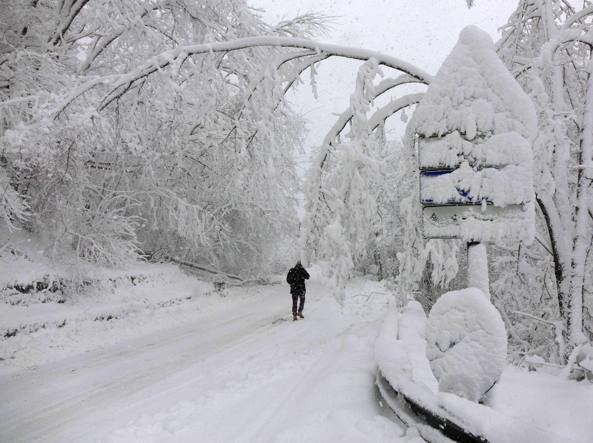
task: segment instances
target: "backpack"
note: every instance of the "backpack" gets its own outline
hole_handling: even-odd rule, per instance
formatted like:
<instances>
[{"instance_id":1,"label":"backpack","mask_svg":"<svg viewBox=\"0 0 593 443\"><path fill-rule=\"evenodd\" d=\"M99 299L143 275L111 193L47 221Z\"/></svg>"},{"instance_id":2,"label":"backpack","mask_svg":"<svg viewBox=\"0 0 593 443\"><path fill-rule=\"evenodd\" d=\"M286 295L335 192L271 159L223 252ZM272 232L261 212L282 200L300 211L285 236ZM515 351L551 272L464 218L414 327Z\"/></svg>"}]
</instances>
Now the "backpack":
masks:
<instances>
[{"instance_id":1,"label":"backpack","mask_svg":"<svg viewBox=\"0 0 593 443\"><path fill-rule=\"evenodd\" d=\"M286 278L287 283L292 286L294 284L295 276L295 268L293 268L289 270L289 271Z\"/></svg>"}]
</instances>

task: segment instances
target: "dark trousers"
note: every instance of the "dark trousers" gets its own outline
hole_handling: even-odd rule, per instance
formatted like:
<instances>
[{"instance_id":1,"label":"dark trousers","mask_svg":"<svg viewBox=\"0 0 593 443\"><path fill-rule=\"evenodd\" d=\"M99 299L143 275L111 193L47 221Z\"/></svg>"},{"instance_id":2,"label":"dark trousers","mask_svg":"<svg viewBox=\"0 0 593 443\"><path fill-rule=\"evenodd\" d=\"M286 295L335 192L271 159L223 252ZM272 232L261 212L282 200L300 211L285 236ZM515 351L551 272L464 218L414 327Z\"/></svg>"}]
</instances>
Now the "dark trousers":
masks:
<instances>
[{"instance_id":1,"label":"dark trousers","mask_svg":"<svg viewBox=\"0 0 593 443\"><path fill-rule=\"evenodd\" d=\"M302 313L304 307L305 299L305 292L303 291L302 293L292 294L292 312L294 316L298 313ZM297 310L297 303L298 304L298 312Z\"/></svg>"}]
</instances>

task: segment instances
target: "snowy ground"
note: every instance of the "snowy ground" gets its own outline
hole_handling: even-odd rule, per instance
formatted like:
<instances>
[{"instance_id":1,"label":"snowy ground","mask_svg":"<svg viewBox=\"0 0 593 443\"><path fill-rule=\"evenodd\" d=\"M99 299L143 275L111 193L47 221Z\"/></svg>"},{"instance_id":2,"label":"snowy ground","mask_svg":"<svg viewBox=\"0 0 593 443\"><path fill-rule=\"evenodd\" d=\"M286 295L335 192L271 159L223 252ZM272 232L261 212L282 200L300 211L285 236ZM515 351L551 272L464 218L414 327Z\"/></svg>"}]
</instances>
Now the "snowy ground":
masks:
<instances>
[{"instance_id":1,"label":"snowy ground","mask_svg":"<svg viewBox=\"0 0 593 443\"><path fill-rule=\"evenodd\" d=\"M458 392L464 394L463 389L478 382L484 376L484 371L476 368L468 372L456 366L449 377L458 376L462 392L449 385L450 392L443 392L441 383L436 379L427 357L426 331L430 340L430 330L435 326L427 326L426 315L418 302L411 302L398 314L396 311L389 312L377 339L375 357L382 373L394 389L413 398L415 402L463 424L464 429L484 437L491 443L593 443L593 423L591 422L591 411L593 410L593 385L585 381L577 382L561 375L553 375L545 372L529 372L526 370L506 365L499 381L488 393L482 405L455 394ZM450 325L442 324L438 327L446 341L441 341L441 345L451 343L449 340L454 337L459 343L476 349L466 350L465 355L481 351L475 344L479 342L470 334L463 336L454 330L462 324L451 317ZM465 365L471 368L473 355ZM387 401L394 405L394 399L387 396ZM460 311L450 311L453 315L459 315ZM457 308L463 308L463 303L456 304ZM475 328L476 332L485 327Z\"/></svg>"},{"instance_id":2,"label":"snowy ground","mask_svg":"<svg viewBox=\"0 0 593 443\"><path fill-rule=\"evenodd\" d=\"M212 290L211 285L187 276L168 266L133 270L148 277L140 283L130 284L127 278L117 280L116 287L93 291L60 303L0 304L0 327L16 335L0 338L0 442L59 441L140 442L163 441L247 442L420 442L415 430L406 430L385 408L381 408L374 384L375 369L374 346L391 296L380 283L358 279L348 285L346 307L339 307L321 277L313 273L308 289L305 321L291 322L289 293L285 284L230 288L224 296ZM523 424L547 437L537 442L593 442L593 427L589 419L593 404L593 386L541 373L529 373L508 367L488 403L504 416L501 420L520 429Z\"/></svg>"},{"instance_id":3,"label":"snowy ground","mask_svg":"<svg viewBox=\"0 0 593 443\"><path fill-rule=\"evenodd\" d=\"M285 284L231 289L226 297L206 292L203 284L186 280L160 286L142 285L131 289L138 300L144 290L145 310L118 308L121 316L109 321L97 321L76 303L49 307L52 311L67 310L65 315L76 318L62 327L49 327L30 334L22 333L0 342L3 368L0 374L0 441L119 441L298 442L307 441L348 442L419 441L415 432L406 433L379 405L374 386L373 345L389 295L378 283L358 281L349 289L351 302L343 309L339 308L323 285L309 284L305 321L293 322L289 319L290 301ZM154 299L187 300L156 309ZM124 306L134 305L128 297ZM3 320L10 315L4 310Z\"/></svg>"}]
</instances>

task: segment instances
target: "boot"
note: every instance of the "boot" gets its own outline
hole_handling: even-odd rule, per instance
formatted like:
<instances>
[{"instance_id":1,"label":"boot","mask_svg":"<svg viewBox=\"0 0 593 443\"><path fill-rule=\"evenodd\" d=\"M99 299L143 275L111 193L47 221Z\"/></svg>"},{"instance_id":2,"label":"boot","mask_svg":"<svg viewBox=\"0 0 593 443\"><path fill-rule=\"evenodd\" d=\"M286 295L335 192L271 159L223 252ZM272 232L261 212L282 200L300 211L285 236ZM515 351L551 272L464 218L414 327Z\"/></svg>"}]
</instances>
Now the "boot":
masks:
<instances>
[{"instance_id":1,"label":"boot","mask_svg":"<svg viewBox=\"0 0 593 443\"><path fill-rule=\"evenodd\" d=\"M298 316L299 317L302 319L304 319L304 317L301 311L300 313L299 311Z\"/></svg>"},{"instance_id":2,"label":"boot","mask_svg":"<svg viewBox=\"0 0 593 443\"><path fill-rule=\"evenodd\" d=\"M298 319L298 318L297 314L293 314L293 321L297 321Z\"/></svg>"}]
</instances>

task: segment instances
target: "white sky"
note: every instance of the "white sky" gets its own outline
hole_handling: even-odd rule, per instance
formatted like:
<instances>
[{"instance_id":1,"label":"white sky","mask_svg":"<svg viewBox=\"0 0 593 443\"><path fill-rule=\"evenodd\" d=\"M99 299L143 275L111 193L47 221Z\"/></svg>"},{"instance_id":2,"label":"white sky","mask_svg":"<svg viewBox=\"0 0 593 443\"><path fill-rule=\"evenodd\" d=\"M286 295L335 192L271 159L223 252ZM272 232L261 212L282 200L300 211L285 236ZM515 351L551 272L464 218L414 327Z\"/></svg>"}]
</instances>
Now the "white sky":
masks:
<instances>
[{"instance_id":1,"label":"white sky","mask_svg":"<svg viewBox=\"0 0 593 443\"><path fill-rule=\"evenodd\" d=\"M477 0L474 8L468 9L465 0L248 0L249 4L261 10L265 20L272 24L284 19L288 19L300 13L312 11L331 16L331 27L326 35L322 36L317 40L346 45L369 48L398 57L434 74L453 47L462 28L471 24L478 26L492 35L495 41L499 36L497 29L504 24L517 5L518 0ZM359 62L333 58L321 64L318 68L317 80L319 99L315 100L310 90L308 70L304 76L305 84L300 85L289 97L296 109L308 119L309 135L306 142L306 146L319 145L336 118L333 114L342 112L348 105L350 95L353 91L354 80ZM402 130L401 124L393 126L391 137L397 136ZM385 70L386 75L392 70Z\"/></svg>"}]
</instances>

